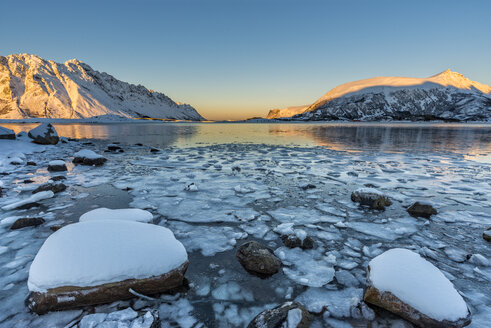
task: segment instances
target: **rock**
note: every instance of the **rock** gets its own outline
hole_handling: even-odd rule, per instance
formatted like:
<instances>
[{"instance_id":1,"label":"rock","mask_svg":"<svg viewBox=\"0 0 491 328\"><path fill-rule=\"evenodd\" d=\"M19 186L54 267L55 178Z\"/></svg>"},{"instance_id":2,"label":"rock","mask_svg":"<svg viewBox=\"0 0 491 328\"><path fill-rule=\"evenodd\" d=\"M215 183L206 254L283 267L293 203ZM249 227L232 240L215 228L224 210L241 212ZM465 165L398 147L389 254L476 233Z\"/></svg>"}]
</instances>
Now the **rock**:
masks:
<instances>
[{"instance_id":1,"label":"rock","mask_svg":"<svg viewBox=\"0 0 491 328\"><path fill-rule=\"evenodd\" d=\"M62 228L64 226L60 225L52 225L54 226L50 226L50 230L54 232Z\"/></svg>"},{"instance_id":2,"label":"rock","mask_svg":"<svg viewBox=\"0 0 491 328\"><path fill-rule=\"evenodd\" d=\"M26 161L26 165L31 166L36 166L37 164L36 163L32 161L28 161L27 163Z\"/></svg>"},{"instance_id":3,"label":"rock","mask_svg":"<svg viewBox=\"0 0 491 328\"><path fill-rule=\"evenodd\" d=\"M299 238L298 236L294 234L289 234L291 235L285 235L281 236L281 238L285 246L289 248L293 248L298 247L304 249L312 249L314 245L314 243L313 239L309 236L305 236L304 239Z\"/></svg>"},{"instance_id":4,"label":"rock","mask_svg":"<svg viewBox=\"0 0 491 328\"><path fill-rule=\"evenodd\" d=\"M48 165L48 171L53 172L58 172L67 171L67 168L65 162L61 160L52 160L54 161L50 161Z\"/></svg>"},{"instance_id":5,"label":"rock","mask_svg":"<svg viewBox=\"0 0 491 328\"><path fill-rule=\"evenodd\" d=\"M491 227L489 228L485 231L483 233L483 239L489 242L491 241ZM1 194L1 189L0 191L0 196Z\"/></svg>"},{"instance_id":6,"label":"rock","mask_svg":"<svg viewBox=\"0 0 491 328\"><path fill-rule=\"evenodd\" d=\"M47 145L48 144L53 144L53 145L58 143L59 139L58 135L54 127L49 123L44 123L29 131L28 135L31 139L32 138L34 143Z\"/></svg>"},{"instance_id":7,"label":"rock","mask_svg":"<svg viewBox=\"0 0 491 328\"><path fill-rule=\"evenodd\" d=\"M118 327L147 328L160 328L161 323L158 310L154 310L139 312L134 311L131 307L126 309L109 313L97 313L85 315L80 322L78 328L101 328L105 327L108 328L112 327L114 328Z\"/></svg>"},{"instance_id":8,"label":"rock","mask_svg":"<svg viewBox=\"0 0 491 328\"><path fill-rule=\"evenodd\" d=\"M104 164L107 160L105 157L101 156L90 150L82 150L74 154L74 158L72 162L76 164L80 164L94 166L100 166Z\"/></svg>"},{"instance_id":9,"label":"rock","mask_svg":"<svg viewBox=\"0 0 491 328\"><path fill-rule=\"evenodd\" d=\"M417 202L416 202L408 208L407 211L411 216L416 217L422 217L428 219L429 219L431 215L436 215L437 213L436 209L434 209L432 205L428 204L424 204Z\"/></svg>"},{"instance_id":10,"label":"rock","mask_svg":"<svg viewBox=\"0 0 491 328\"><path fill-rule=\"evenodd\" d=\"M312 317L308 311L301 305L295 302L287 302L277 307L261 312L250 322L247 328L279 328L283 327L294 328L306 328L310 327Z\"/></svg>"},{"instance_id":11,"label":"rock","mask_svg":"<svg viewBox=\"0 0 491 328\"><path fill-rule=\"evenodd\" d=\"M363 206L368 206L372 209L379 210L385 210L385 206L390 206L392 203L390 199L377 190L372 188L361 188L351 193L351 200L358 203Z\"/></svg>"},{"instance_id":12,"label":"rock","mask_svg":"<svg viewBox=\"0 0 491 328\"><path fill-rule=\"evenodd\" d=\"M241 168L239 166L235 166L233 167L232 168L232 172L238 172L236 173L241 172Z\"/></svg>"},{"instance_id":13,"label":"rock","mask_svg":"<svg viewBox=\"0 0 491 328\"><path fill-rule=\"evenodd\" d=\"M44 223L45 221L44 219L37 217L33 217L35 218L21 218L15 221L11 227L10 229L12 230L21 229L21 228L34 226L35 227Z\"/></svg>"},{"instance_id":14,"label":"rock","mask_svg":"<svg viewBox=\"0 0 491 328\"><path fill-rule=\"evenodd\" d=\"M65 176L60 175L58 176L54 176L50 178L51 180L56 182L57 181L65 180L68 178Z\"/></svg>"},{"instance_id":15,"label":"rock","mask_svg":"<svg viewBox=\"0 0 491 328\"><path fill-rule=\"evenodd\" d=\"M314 189L316 188L316 186L312 184L304 184L306 185L302 185L301 188L301 189L305 190Z\"/></svg>"},{"instance_id":16,"label":"rock","mask_svg":"<svg viewBox=\"0 0 491 328\"><path fill-rule=\"evenodd\" d=\"M42 185L41 185L32 192L34 194L39 192L51 190L54 193L58 193L63 191L66 190L67 186L62 183L54 184L50 183L46 183Z\"/></svg>"},{"instance_id":17,"label":"rock","mask_svg":"<svg viewBox=\"0 0 491 328\"><path fill-rule=\"evenodd\" d=\"M150 147L150 152L155 153L162 151L161 150L157 148L153 147Z\"/></svg>"},{"instance_id":18,"label":"rock","mask_svg":"<svg viewBox=\"0 0 491 328\"><path fill-rule=\"evenodd\" d=\"M107 145L107 150L112 151L117 151L122 149L121 147L115 144L111 144Z\"/></svg>"},{"instance_id":19,"label":"rock","mask_svg":"<svg viewBox=\"0 0 491 328\"><path fill-rule=\"evenodd\" d=\"M400 316L410 322L419 327L463 327L471 323L471 314L463 298L455 289L453 285L443 274L440 270L417 254L407 249L396 248L387 251L376 257L370 261L367 270L367 284L364 297L365 302L381 307Z\"/></svg>"},{"instance_id":20,"label":"rock","mask_svg":"<svg viewBox=\"0 0 491 328\"><path fill-rule=\"evenodd\" d=\"M251 241L243 244L237 249L236 255L239 261L244 268L248 271L268 276L274 274L279 270L281 266L281 262L273 253L270 249L262 245L255 241Z\"/></svg>"},{"instance_id":21,"label":"rock","mask_svg":"<svg viewBox=\"0 0 491 328\"><path fill-rule=\"evenodd\" d=\"M169 229L155 225L130 221L103 220L68 224L49 236L44 243L31 264L27 283L30 293L26 303L31 311L40 314L48 312L112 302L132 298L139 294L152 295L168 291L181 286L189 263L184 246L177 240Z\"/></svg>"},{"instance_id":22,"label":"rock","mask_svg":"<svg viewBox=\"0 0 491 328\"><path fill-rule=\"evenodd\" d=\"M13 130L0 126L0 139L8 139L15 140L16 138L15 132Z\"/></svg>"},{"instance_id":23,"label":"rock","mask_svg":"<svg viewBox=\"0 0 491 328\"><path fill-rule=\"evenodd\" d=\"M196 184L195 183L191 183L185 187L184 190L184 191L193 192L197 192L198 190L198 188Z\"/></svg>"}]
</instances>

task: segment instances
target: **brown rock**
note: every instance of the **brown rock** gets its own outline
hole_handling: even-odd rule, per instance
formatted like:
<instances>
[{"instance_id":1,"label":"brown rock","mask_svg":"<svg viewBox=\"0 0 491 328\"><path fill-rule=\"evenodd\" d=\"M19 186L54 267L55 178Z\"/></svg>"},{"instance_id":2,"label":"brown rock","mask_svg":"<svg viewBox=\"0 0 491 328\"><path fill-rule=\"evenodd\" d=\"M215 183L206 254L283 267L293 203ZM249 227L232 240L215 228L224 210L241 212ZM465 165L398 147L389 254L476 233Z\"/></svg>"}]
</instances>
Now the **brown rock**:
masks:
<instances>
[{"instance_id":1,"label":"brown rock","mask_svg":"<svg viewBox=\"0 0 491 328\"><path fill-rule=\"evenodd\" d=\"M54 184L50 183L46 183L42 185L41 185L36 189L32 192L34 194L39 192L51 190L54 193L62 192L62 191L66 190L67 186L62 183Z\"/></svg>"},{"instance_id":2,"label":"brown rock","mask_svg":"<svg viewBox=\"0 0 491 328\"><path fill-rule=\"evenodd\" d=\"M431 215L436 215L437 213L436 209L434 209L432 205L426 204L422 204L418 202L415 202L414 204L410 206L407 210L410 215L414 217L422 217L428 219L429 219Z\"/></svg>"},{"instance_id":3,"label":"brown rock","mask_svg":"<svg viewBox=\"0 0 491 328\"><path fill-rule=\"evenodd\" d=\"M294 302L287 302L277 307L272 309L266 310L258 314L249 324L246 328L275 328L286 327L288 323L288 311L298 309L302 312L302 319L295 328L307 328L311 326L312 317L308 311L304 307L298 303Z\"/></svg>"},{"instance_id":4,"label":"brown rock","mask_svg":"<svg viewBox=\"0 0 491 328\"><path fill-rule=\"evenodd\" d=\"M67 168L65 164L61 165L48 165L48 171L53 172L60 172L67 171Z\"/></svg>"},{"instance_id":5,"label":"brown rock","mask_svg":"<svg viewBox=\"0 0 491 328\"><path fill-rule=\"evenodd\" d=\"M43 314L52 311L56 311L77 308L86 306L113 302L115 301L129 299L136 296L129 291L131 289L136 292L145 295L151 295L165 292L182 285L185 273L187 269L189 262L187 261L178 268L162 275L143 279L130 279L118 282L109 283L96 286L83 287L71 286L66 286L50 289L46 292L31 292L26 302L30 310L38 314Z\"/></svg>"},{"instance_id":6,"label":"brown rock","mask_svg":"<svg viewBox=\"0 0 491 328\"><path fill-rule=\"evenodd\" d=\"M485 231L483 233L483 239L489 242L491 242L491 227L489 228Z\"/></svg>"},{"instance_id":7,"label":"brown rock","mask_svg":"<svg viewBox=\"0 0 491 328\"><path fill-rule=\"evenodd\" d=\"M37 217L33 218L21 218L15 221L11 227L10 229L13 230L20 229L26 227L37 226L42 224L46 221L44 219Z\"/></svg>"},{"instance_id":8,"label":"brown rock","mask_svg":"<svg viewBox=\"0 0 491 328\"><path fill-rule=\"evenodd\" d=\"M381 194L373 192L365 191L354 191L351 195L351 200L358 203L363 206L368 206L372 209L379 210L385 210L385 207L392 205L392 201L387 197Z\"/></svg>"},{"instance_id":9,"label":"brown rock","mask_svg":"<svg viewBox=\"0 0 491 328\"><path fill-rule=\"evenodd\" d=\"M289 248L294 248L298 247L304 249L312 249L314 245L314 241L313 240L310 236L306 236L304 240L302 240L294 234L289 234L291 235L285 235L281 236L281 238L285 246Z\"/></svg>"},{"instance_id":10,"label":"brown rock","mask_svg":"<svg viewBox=\"0 0 491 328\"><path fill-rule=\"evenodd\" d=\"M268 276L274 274L279 270L281 266L281 262L273 253L270 249L262 245L255 241L251 241L243 244L239 247L236 253L236 256L243 267L248 271Z\"/></svg>"}]
</instances>

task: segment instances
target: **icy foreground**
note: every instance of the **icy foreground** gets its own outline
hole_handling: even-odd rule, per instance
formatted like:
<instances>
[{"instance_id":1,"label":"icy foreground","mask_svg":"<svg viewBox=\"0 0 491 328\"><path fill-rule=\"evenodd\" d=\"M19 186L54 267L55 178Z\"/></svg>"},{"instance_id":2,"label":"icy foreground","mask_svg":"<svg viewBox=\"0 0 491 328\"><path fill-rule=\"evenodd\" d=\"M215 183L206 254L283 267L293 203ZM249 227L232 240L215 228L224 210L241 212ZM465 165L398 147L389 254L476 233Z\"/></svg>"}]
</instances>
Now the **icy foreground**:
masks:
<instances>
[{"instance_id":1,"label":"icy foreground","mask_svg":"<svg viewBox=\"0 0 491 328\"><path fill-rule=\"evenodd\" d=\"M289 301L298 302L313 314L312 327L376 325L383 326L402 324L401 318L375 313L363 301L363 290L367 280L366 270L370 261L391 248L405 248L417 253L437 267L462 295L472 313L471 327L486 327L491 320L489 244L481 235L491 224L491 168L489 164L476 162L463 155L448 153L401 154L369 152L351 153L324 149L247 144L204 145L185 148L165 148L153 154L147 146L123 146L125 153L106 153L107 162L101 167L68 165L68 172L47 172L50 160L62 159L69 164L76 150L89 149L99 154L108 146L104 143L83 144L79 142L46 146L1 139L0 147L8 151L0 153L0 169L3 193L0 199L0 207L29 198L33 189L62 174L67 189L51 198L36 200L37 206L25 209L12 208L0 211L0 326L58 327L77 322L90 313L86 310L54 312L40 316L30 314L24 303L28 292L27 284L29 268L37 270L33 259L43 243L72 226L105 222L109 220L76 223L81 215L97 207L142 209L151 212L154 224L171 229L187 251L190 264L186 277L190 287L173 296L161 295L155 301L138 298L95 307L95 313L108 313L130 307L136 311L158 310L163 324L185 327L244 327L260 313ZM270 247L284 264L279 272L266 280L247 273L234 256L238 246L252 239ZM383 211L371 210L350 200L352 191L365 187L373 188L390 197L392 204ZM405 209L416 201L431 203L439 211L429 219L412 218ZM315 240L313 249L286 248L280 236L290 234ZM10 226L20 217L41 217L47 221L40 226L10 230ZM37 166L9 164L12 157L35 162ZM149 250L142 257L153 255L151 262L160 257ZM70 249L68 240L58 247ZM152 225L148 223L125 222L129 224ZM58 282L48 281L43 288ZM292 311L291 321L297 316Z\"/></svg>"},{"instance_id":2,"label":"icy foreground","mask_svg":"<svg viewBox=\"0 0 491 328\"><path fill-rule=\"evenodd\" d=\"M298 120L362 120L366 121L389 120L425 120L429 119L467 121L491 121L491 87L471 80L458 73L448 70L439 74L426 78L392 77L378 77L346 83L332 89L311 105L285 108L280 110L276 109L269 112L268 119L293 117Z\"/></svg>"},{"instance_id":3,"label":"icy foreground","mask_svg":"<svg viewBox=\"0 0 491 328\"><path fill-rule=\"evenodd\" d=\"M47 60L35 55L23 54L0 56L0 89L5 90L0 96L0 119L22 119L34 117L39 118L78 119L100 116L110 117L115 116L130 118L150 117L154 118L188 120L203 120L204 118L190 105L177 103L162 93L152 91L140 85L135 85L120 81L108 74L93 70L90 66L75 59L66 62L62 64Z\"/></svg>"}]
</instances>

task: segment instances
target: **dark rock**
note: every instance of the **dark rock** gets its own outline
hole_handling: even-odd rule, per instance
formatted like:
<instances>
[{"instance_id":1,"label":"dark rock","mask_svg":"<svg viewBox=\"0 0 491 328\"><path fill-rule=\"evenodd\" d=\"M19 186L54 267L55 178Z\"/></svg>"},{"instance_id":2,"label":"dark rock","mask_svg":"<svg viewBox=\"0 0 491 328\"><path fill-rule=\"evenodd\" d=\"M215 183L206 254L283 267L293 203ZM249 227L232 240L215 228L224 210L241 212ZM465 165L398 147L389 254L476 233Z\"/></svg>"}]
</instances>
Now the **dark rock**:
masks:
<instances>
[{"instance_id":1,"label":"dark rock","mask_svg":"<svg viewBox=\"0 0 491 328\"><path fill-rule=\"evenodd\" d=\"M434 209L432 205L426 204L422 204L418 202L416 202L408 208L407 211L411 216L416 217L422 217L424 218L429 219L431 215L436 215L437 213L436 209Z\"/></svg>"},{"instance_id":2,"label":"dark rock","mask_svg":"<svg viewBox=\"0 0 491 328\"><path fill-rule=\"evenodd\" d=\"M491 242L491 227L489 228L485 231L483 233L483 239L489 242ZM1 196L1 192L0 190L0 194Z\"/></svg>"},{"instance_id":3,"label":"dark rock","mask_svg":"<svg viewBox=\"0 0 491 328\"><path fill-rule=\"evenodd\" d=\"M154 147L150 147L150 152L154 153L162 151L159 149Z\"/></svg>"},{"instance_id":4,"label":"dark rock","mask_svg":"<svg viewBox=\"0 0 491 328\"><path fill-rule=\"evenodd\" d=\"M268 276L274 274L279 270L281 266L281 262L273 253L270 249L262 245L255 241L251 241L243 244L237 249L236 255L239 261L244 268L249 271L260 274Z\"/></svg>"},{"instance_id":5,"label":"dark rock","mask_svg":"<svg viewBox=\"0 0 491 328\"><path fill-rule=\"evenodd\" d=\"M16 138L15 132L13 130L3 127L0 126L0 139L6 139L15 140Z\"/></svg>"},{"instance_id":6,"label":"dark rock","mask_svg":"<svg viewBox=\"0 0 491 328\"><path fill-rule=\"evenodd\" d=\"M66 180L67 178L66 176L58 175L59 176L54 176L50 178L53 182L54 181Z\"/></svg>"},{"instance_id":7,"label":"dark rock","mask_svg":"<svg viewBox=\"0 0 491 328\"><path fill-rule=\"evenodd\" d=\"M122 149L121 147L114 144L110 144L107 146L107 150L112 151L117 151Z\"/></svg>"},{"instance_id":8,"label":"dark rock","mask_svg":"<svg viewBox=\"0 0 491 328\"><path fill-rule=\"evenodd\" d=\"M249 324L246 328L272 328L291 327L288 324L288 320L289 312L292 311L290 315L292 316L301 315L301 319L299 323L294 328L306 328L310 327L312 317L308 311L304 307L298 303L294 302L287 302L277 307L272 309L266 310L258 314Z\"/></svg>"},{"instance_id":9,"label":"dark rock","mask_svg":"<svg viewBox=\"0 0 491 328\"><path fill-rule=\"evenodd\" d=\"M20 229L26 227L37 226L42 224L46 221L44 219L37 217L33 218L21 218L15 221L11 227L10 229L13 230Z\"/></svg>"},{"instance_id":10,"label":"dark rock","mask_svg":"<svg viewBox=\"0 0 491 328\"><path fill-rule=\"evenodd\" d=\"M34 182L34 181L30 179L26 179L23 181L25 184L29 184Z\"/></svg>"},{"instance_id":11,"label":"dark rock","mask_svg":"<svg viewBox=\"0 0 491 328\"><path fill-rule=\"evenodd\" d=\"M35 128L30 131L29 130L28 136L33 139L33 142L39 144L57 144L59 140L58 134L57 133L54 127L49 123L44 123Z\"/></svg>"},{"instance_id":12,"label":"dark rock","mask_svg":"<svg viewBox=\"0 0 491 328\"><path fill-rule=\"evenodd\" d=\"M138 279L131 279L94 286L83 287L69 286L65 286L49 289L45 292L31 292L25 303L31 311L40 314L44 314L50 311L57 311L113 302L116 301L129 299L136 296L130 292L130 289L144 295L152 295L168 291L182 285L185 273L190 262L186 262L178 268L162 275L148 278Z\"/></svg>"},{"instance_id":13,"label":"dark rock","mask_svg":"<svg viewBox=\"0 0 491 328\"><path fill-rule=\"evenodd\" d=\"M119 149L118 152L120 153L124 153L124 150L123 149Z\"/></svg>"},{"instance_id":14,"label":"dark rock","mask_svg":"<svg viewBox=\"0 0 491 328\"><path fill-rule=\"evenodd\" d=\"M312 189L316 188L316 186L312 184L309 184L301 186L302 189L305 190Z\"/></svg>"},{"instance_id":15,"label":"dark rock","mask_svg":"<svg viewBox=\"0 0 491 328\"><path fill-rule=\"evenodd\" d=\"M91 166L100 166L104 164L107 160L106 158L101 156L101 157L94 158L82 157L75 157L73 161L73 163L81 164Z\"/></svg>"},{"instance_id":16,"label":"dark rock","mask_svg":"<svg viewBox=\"0 0 491 328\"><path fill-rule=\"evenodd\" d=\"M32 192L34 194L39 192L51 190L54 193L58 193L63 191L67 188L65 184L61 183L55 184L50 183L46 183L42 185L41 185L36 189Z\"/></svg>"},{"instance_id":17,"label":"dark rock","mask_svg":"<svg viewBox=\"0 0 491 328\"><path fill-rule=\"evenodd\" d=\"M48 167L48 171L53 172L60 172L67 171L67 168L65 163L61 164L49 164Z\"/></svg>"},{"instance_id":18,"label":"dark rock","mask_svg":"<svg viewBox=\"0 0 491 328\"><path fill-rule=\"evenodd\" d=\"M311 249L314 247L314 243L313 239L309 236L307 236L302 240L297 236L293 234L289 234L291 235L285 235L281 236L281 238L285 246L289 248L294 248L298 247L304 249Z\"/></svg>"},{"instance_id":19,"label":"dark rock","mask_svg":"<svg viewBox=\"0 0 491 328\"><path fill-rule=\"evenodd\" d=\"M360 190L354 191L351 195L351 200L358 203L363 206L367 206L371 209L380 210L385 210L385 207L392 205L391 200L386 196L382 194L375 190Z\"/></svg>"},{"instance_id":20,"label":"dark rock","mask_svg":"<svg viewBox=\"0 0 491 328\"><path fill-rule=\"evenodd\" d=\"M20 210L28 209L41 206L41 204L37 202L31 202L33 203L28 203L20 206L18 207L16 208Z\"/></svg>"},{"instance_id":21,"label":"dark rock","mask_svg":"<svg viewBox=\"0 0 491 328\"><path fill-rule=\"evenodd\" d=\"M28 161L26 164L26 165L31 166L36 166L37 164L36 163L32 161Z\"/></svg>"},{"instance_id":22,"label":"dark rock","mask_svg":"<svg viewBox=\"0 0 491 328\"><path fill-rule=\"evenodd\" d=\"M241 172L241 168L237 166L233 166L235 167L232 167L232 171L235 172Z\"/></svg>"},{"instance_id":23,"label":"dark rock","mask_svg":"<svg viewBox=\"0 0 491 328\"><path fill-rule=\"evenodd\" d=\"M54 226L50 226L50 230L54 232L62 228L64 226L60 225L52 225Z\"/></svg>"},{"instance_id":24,"label":"dark rock","mask_svg":"<svg viewBox=\"0 0 491 328\"><path fill-rule=\"evenodd\" d=\"M141 143L136 143L135 146L143 146L143 144Z\"/></svg>"}]
</instances>

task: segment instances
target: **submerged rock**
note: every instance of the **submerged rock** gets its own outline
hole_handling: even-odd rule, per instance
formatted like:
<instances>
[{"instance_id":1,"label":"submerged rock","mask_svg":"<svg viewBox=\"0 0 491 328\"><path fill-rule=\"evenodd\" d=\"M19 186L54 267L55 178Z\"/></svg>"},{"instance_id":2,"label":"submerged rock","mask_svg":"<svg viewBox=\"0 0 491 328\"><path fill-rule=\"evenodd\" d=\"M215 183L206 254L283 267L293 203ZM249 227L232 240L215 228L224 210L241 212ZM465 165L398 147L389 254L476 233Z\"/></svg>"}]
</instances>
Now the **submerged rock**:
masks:
<instances>
[{"instance_id":1,"label":"submerged rock","mask_svg":"<svg viewBox=\"0 0 491 328\"><path fill-rule=\"evenodd\" d=\"M428 204L424 204L417 202L416 202L408 208L407 211L411 216L416 217L430 218L431 215L436 215L437 213L436 209L434 209L432 205Z\"/></svg>"},{"instance_id":2,"label":"submerged rock","mask_svg":"<svg viewBox=\"0 0 491 328\"><path fill-rule=\"evenodd\" d=\"M58 135L54 127L49 123L44 123L29 131L28 136L33 139L34 143L47 145L48 144L53 144L53 145L58 143L59 139Z\"/></svg>"},{"instance_id":3,"label":"submerged rock","mask_svg":"<svg viewBox=\"0 0 491 328\"><path fill-rule=\"evenodd\" d=\"M279 328L283 327L294 328L306 328L310 327L312 317L308 311L301 305L295 302L287 302L277 307L261 312L250 322L247 328Z\"/></svg>"},{"instance_id":4,"label":"submerged rock","mask_svg":"<svg viewBox=\"0 0 491 328\"><path fill-rule=\"evenodd\" d=\"M72 162L76 164L99 166L103 165L107 160L106 158L101 155L99 155L94 152L90 150L82 150L74 154L74 158Z\"/></svg>"},{"instance_id":5,"label":"submerged rock","mask_svg":"<svg viewBox=\"0 0 491 328\"><path fill-rule=\"evenodd\" d=\"M122 149L121 147L115 144L108 144L107 146L107 150L110 151L117 151Z\"/></svg>"},{"instance_id":6,"label":"submerged rock","mask_svg":"<svg viewBox=\"0 0 491 328\"><path fill-rule=\"evenodd\" d=\"M438 268L415 253L406 249L396 248L385 252L370 261L367 270L367 284L364 297L365 302L381 307L402 317L419 327L463 327L471 323L471 314L463 298L455 289L453 285Z\"/></svg>"},{"instance_id":7,"label":"submerged rock","mask_svg":"<svg viewBox=\"0 0 491 328\"><path fill-rule=\"evenodd\" d=\"M169 229L159 226L137 222L113 220L83 222L67 225L49 236L37 254L29 270L28 286L30 293L26 302L30 310L39 314L54 311L112 302L131 298L138 294L149 295L160 293L173 289L182 285L188 263L186 250Z\"/></svg>"},{"instance_id":8,"label":"submerged rock","mask_svg":"<svg viewBox=\"0 0 491 328\"><path fill-rule=\"evenodd\" d=\"M8 139L15 140L16 138L15 132L13 130L0 126L0 139Z\"/></svg>"},{"instance_id":9,"label":"submerged rock","mask_svg":"<svg viewBox=\"0 0 491 328\"><path fill-rule=\"evenodd\" d=\"M46 183L42 185L41 185L32 192L34 194L39 192L51 190L54 193L58 193L66 190L66 185L62 183L55 184L51 183Z\"/></svg>"},{"instance_id":10,"label":"submerged rock","mask_svg":"<svg viewBox=\"0 0 491 328\"><path fill-rule=\"evenodd\" d=\"M44 219L37 217L33 218L21 218L16 220L13 224L10 229L13 230L20 229L26 227L35 227L44 223L45 221Z\"/></svg>"},{"instance_id":11,"label":"submerged rock","mask_svg":"<svg viewBox=\"0 0 491 328\"><path fill-rule=\"evenodd\" d=\"M351 200L358 203L363 206L368 206L372 209L379 210L385 210L385 207L392 205L392 201L386 196L377 190L372 188L361 188L351 193Z\"/></svg>"},{"instance_id":12,"label":"submerged rock","mask_svg":"<svg viewBox=\"0 0 491 328\"><path fill-rule=\"evenodd\" d=\"M249 271L260 274L265 275L271 275L277 273L281 266L281 262L273 253L270 249L266 247L255 241L251 241L243 244L237 249L236 255L239 261L244 268Z\"/></svg>"},{"instance_id":13,"label":"submerged rock","mask_svg":"<svg viewBox=\"0 0 491 328\"><path fill-rule=\"evenodd\" d=\"M130 308L109 313L97 313L85 315L80 322L78 328L114 328L118 327L137 328L160 328L161 324L158 310L146 311L139 313Z\"/></svg>"},{"instance_id":14,"label":"submerged rock","mask_svg":"<svg viewBox=\"0 0 491 328\"><path fill-rule=\"evenodd\" d=\"M53 172L58 172L67 171L67 168L65 162L61 160L52 160L54 161L50 161L48 165L48 171Z\"/></svg>"}]
</instances>

